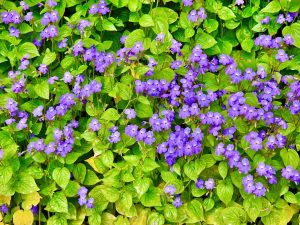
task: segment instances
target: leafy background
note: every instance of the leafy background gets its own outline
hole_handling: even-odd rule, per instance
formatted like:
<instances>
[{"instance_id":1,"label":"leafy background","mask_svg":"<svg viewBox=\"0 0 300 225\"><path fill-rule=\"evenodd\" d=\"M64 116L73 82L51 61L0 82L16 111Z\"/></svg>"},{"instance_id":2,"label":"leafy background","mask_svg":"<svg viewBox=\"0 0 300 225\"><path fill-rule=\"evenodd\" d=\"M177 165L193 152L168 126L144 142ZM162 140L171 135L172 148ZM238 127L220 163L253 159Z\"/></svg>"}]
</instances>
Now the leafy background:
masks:
<instances>
[{"instance_id":1,"label":"leafy background","mask_svg":"<svg viewBox=\"0 0 300 225\"><path fill-rule=\"evenodd\" d=\"M53 10L42 0L25 0L35 18L29 22L23 21L16 26L20 31L20 37L11 37L8 32L10 25L0 23L0 51L1 117L0 146L4 153L0 163L0 202L9 208L7 212L0 214L0 224L114 224L118 225L129 224L244 224L248 223L263 224L299 224L300 197L298 184L281 177L280 170L290 165L299 171L299 155L300 143L299 114L293 115L284 105L289 86L280 82L282 76L290 75L299 80L300 62L300 23L297 16L292 23L276 24L277 14L299 11L300 4L298 0L246 0L242 6L236 5L235 1L197 0L190 6L185 6L180 0L116 0L106 1L110 13L90 15L89 8L97 1L87 0L59 0L54 8L59 14L59 20L54 24L58 29L58 36L43 41L39 48L33 44L34 37L40 39L40 33L46 27L40 23L44 13ZM176 58L188 66L190 53L198 43L210 58L222 54L231 55L242 71L249 67L256 71L258 65L264 66L270 79L274 73L282 94L272 101L277 107L273 112L288 123L288 128L274 131L286 136L288 141L285 148L271 151L265 148L257 152L250 150L243 136L257 128L274 129L261 121L257 124L240 117L233 119L225 115L228 111L221 108L221 101L228 107L227 100L233 92L244 91L248 105L260 107L257 97L251 93L256 89L247 81L239 85L232 83L223 70L198 76L196 83L205 85L206 90L218 91L223 89L228 92L210 107L225 116L224 128L236 125L235 144L242 154L250 159L253 174L258 163L263 161L273 166L277 172L278 184L268 186L266 195L259 198L244 192L242 185L243 174L229 167L225 158L215 155L215 148L219 142L218 138L208 133L208 127L203 125L196 119L181 119L177 116L172 125L200 127L205 135L201 153L193 156L179 158L171 169L165 161L164 157L156 153L157 144L167 139L169 131L155 133L156 142L148 146L123 133L127 124L136 124L141 128L144 121L148 121L151 116L164 108L171 109L178 115L179 109L173 107L164 99L135 92L135 80L164 79L169 83L178 74L182 79L188 68L183 66L176 70L170 69L170 65ZM86 83L94 79L102 83L102 92L93 94L83 102L78 100L65 115L52 121L40 121L31 114L41 104L46 109L59 103L61 96L72 91L72 85L64 83L62 79L67 70L74 76L84 74ZM142 42L144 50L135 58L119 63L115 61L102 72L96 72L94 63L85 61L82 56L73 56L73 46L81 42L86 49L95 46L98 51L112 52L116 58L116 52L122 47L120 37L126 35L125 48L132 48L138 41ZM47 143L52 140L55 127L63 129L73 118L80 122L73 134L75 141L71 152L64 157L39 151L27 151L28 144L42 137ZM274 57L278 50L261 48L254 43L254 39L263 33L273 37L291 34L295 44L285 49L292 58L280 65ZM8 125L4 122L11 117L5 108L9 97L18 103L19 109L28 112L27 128L18 131L15 123ZM7 76L9 70L17 70L21 60L26 54L30 55L30 66L20 73L26 76L25 87L21 93L14 93L11 88L15 81ZM94 199L94 208L78 205L78 189L83 186L88 187L88 196ZM0 5L1 12L14 10L24 17L20 2L1 0ZM202 7L206 10L207 18L193 23L187 18L190 11ZM175 197L164 192L166 185L174 185L184 205L177 208L172 204ZM211 191L197 188L195 184L198 178L215 180L217 186ZM109 143L110 130L114 126L118 126L122 140L116 144ZM182 56L170 53L172 38L182 43ZM144 75L149 69L147 65L150 57L158 63L151 78ZM89 124L92 118L97 118L102 125L98 132L90 131ZM90 20L90 25L81 34L77 27L80 19ZM135 108L137 117L129 122L124 113L127 108ZM48 72L42 75L38 69L41 63L48 66ZM164 43L159 44L155 37L162 32L165 36ZM67 48L59 48L57 44L68 37ZM60 79L52 85L47 82L48 78L55 75ZM272 21L267 25L259 22L268 15ZM38 213L34 215L32 207L38 205ZM297 147L290 148L291 143Z\"/></svg>"}]
</instances>

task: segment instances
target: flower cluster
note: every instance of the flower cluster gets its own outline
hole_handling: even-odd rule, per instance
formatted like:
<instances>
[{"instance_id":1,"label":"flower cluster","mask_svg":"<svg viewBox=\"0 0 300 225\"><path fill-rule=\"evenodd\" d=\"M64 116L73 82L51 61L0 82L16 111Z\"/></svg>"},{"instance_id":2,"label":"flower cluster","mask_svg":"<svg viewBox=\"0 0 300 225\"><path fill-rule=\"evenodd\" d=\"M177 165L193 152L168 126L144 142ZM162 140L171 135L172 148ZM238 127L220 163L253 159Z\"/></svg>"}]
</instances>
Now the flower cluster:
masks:
<instances>
[{"instance_id":1,"label":"flower cluster","mask_svg":"<svg viewBox=\"0 0 300 225\"><path fill-rule=\"evenodd\" d=\"M87 200L88 189L85 187L81 187L78 191L78 197L79 195L78 202L80 206L86 205L89 209L95 208L94 207L94 199L92 198L88 198Z\"/></svg>"},{"instance_id":2,"label":"flower cluster","mask_svg":"<svg viewBox=\"0 0 300 225\"><path fill-rule=\"evenodd\" d=\"M183 157L184 156L188 156L195 155L200 153L202 149L201 145L202 145L203 136L204 136L200 128L194 128L196 129L192 132L190 128L183 128L177 125L176 127L175 125L175 130L170 133L167 141L162 143L157 146L157 150L156 151L160 154L164 154L165 159L169 166L171 166L175 164L177 158Z\"/></svg>"},{"instance_id":3,"label":"flower cluster","mask_svg":"<svg viewBox=\"0 0 300 225\"><path fill-rule=\"evenodd\" d=\"M298 12L290 12L285 16L284 14L280 14L277 16L276 21L278 24L282 24L286 22L289 23L293 22L294 19L297 18L298 14Z\"/></svg>"},{"instance_id":4,"label":"flower cluster","mask_svg":"<svg viewBox=\"0 0 300 225\"><path fill-rule=\"evenodd\" d=\"M244 187L245 192L249 194L253 194L257 197L260 197L265 195L266 191L266 189L262 183L260 182L255 183L252 175L248 175L243 178L242 183Z\"/></svg>"},{"instance_id":5,"label":"flower cluster","mask_svg":"<svg viewBox=\"0 0 300 225\"><path fill-rule=\"evenodd\" d=\"M78 127L78 122L74 120L68 124L61 130L57 128L54 129L53 133L53 137L54 141L51 141L48 143L46 145L44 139L39 139L35 141L30 142L26 150L30 153L33 149L37 151L43 151L48 155L52 153L54 153L63 157L65 157L68 153L72 151L75 140L74 137L74 131L73 129Z\"/></svg>"},{"instance_id":6,"label":"flower cluster","mask_svg":"<svg viewBox=\"0 0 300 225\"><path fill-rule=\"evenodd\" d=\"M209 179L205 181L199 178L196 182L196 187L199 189L204 189L204 188L209 191L212 191L213 190L215 186L215 182L213 178L209 178Z\"/></svg>"},{"instance_id":7,"label":"flower cluster","mask_svg":"<svg viewBox=\"0 0 300 225\"><path fill-rule=\"evenodd\" d=\"M226 156L224 157L228 160L228 164L230 168L237 168L241 174L247 174L251 169L250 163L248 159L242 157L239 151L235 150L235 148L233 144L229 144L225 147L224 143L219 143L216 148L215 150L215 154L218 156Z\"/></svg>"},{"instance_id":8,"label":"flower cluster","mask_svg":"<svg viewBox=\"0 0 300 225\"><path fill-rule=\"evenodd\" d=\"M107 6L106 2L104 0L100 0L98 4L92 4L89 9L89 14L93 15L97 14L101 15L105 15L110 12L109 8Z\"/></svg>"},{"instance_id":9,"label":"flower cluster","mask_svg":"<svg viewBox=\"0 0 300 225\"><path fill-rule=\"evenodd\" d=\"M295 184L299 184L300 182L300 172L292 168L292 166L288 166L284 168L281 171L281 176L291 181L297 183Z\"/></svg>"},{"instance_id":10,"label":"flower cluster","mask_svg":"<svg viewBox=\"0 0 300 225\"><path fill-rule=\"evenodd\" d=\"M198 13L196 10L192 10L189 12L188 19L192 22L197 22L199 19L204 20L205 20L207 16L204 8L200 8L198 11Z\"/></svg>"}]
</instances>

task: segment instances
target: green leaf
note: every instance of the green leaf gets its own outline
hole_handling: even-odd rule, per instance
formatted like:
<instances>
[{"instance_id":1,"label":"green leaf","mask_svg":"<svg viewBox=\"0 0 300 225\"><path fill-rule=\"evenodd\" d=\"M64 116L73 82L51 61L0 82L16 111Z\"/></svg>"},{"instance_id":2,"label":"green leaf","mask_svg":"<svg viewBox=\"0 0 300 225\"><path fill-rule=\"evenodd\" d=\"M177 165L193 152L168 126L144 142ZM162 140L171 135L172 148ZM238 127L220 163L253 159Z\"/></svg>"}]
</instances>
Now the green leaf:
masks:
<instances>
[{"instance_id":1,"label":"green leaf","mask_svg":"<svg viewBox=\"0 0 300 225\"><path fill-rule=\"evenodd\" d=\"M150 187L146 193L141 197L141 203L146 207L150 207L161 206L160 191L159 192L160 188Z\"/></svg>"},{"instance_id":2,"label":"green leaf","mask_svg":"<svg viewBox=\"0 0 300 225\"><path fill-rule=\"evenodd\" d=\"M19 46L17 55L20 60L24 55L29 54L31 59L32 58L40 55L39 54L39 53L36 47L33 43L27 42Z\"/></svg>"},{"instance_id":3,"label":"green leaf","mask_svg":"<svg viewBox=\"0 0 300 225\"><path fill-rule=\"evenodd\" d=\"M146 177L144 178L140 178L134 181L133 184L134 187L139 197L139 198L145 193L146 193L149 188L151 183L151 179Z\"/></svg>"},{"instance_id":4,"label":"green leaf","mask_svg":"<svg viewBox=\"0 0 300 225\"><path fill-rule=\"evenodd\" d=\"M38 96L45 99L49 99L49 85L47 81L46 80L42 81L42 82L35 85L34 88L35 91Z\"/></svg>"},{"instance_id":5,"label":"green leaf","mask_svg":"<svg viewBox=\"0 0 300 225\"><path fill-rule=\"evenodd\" d=\"M78 182L83 183L84 180L86 175L86 168L84 164L80 163L76 165L75 166L72 172L72 173L74 177Z\"/></svg>"},{"instance_id":6,"label":"green leaf","mask_svg":"<svg viewBox=\"0 0 300 225\"><path fill-rule=\"evenodd\" d=\"M148 97L142 96L138 96L138 101L142 103L143 104L150 105L150 101L146 98Z\"/></svg>"},{"instance_id":7,"label":"green leaf","mask_svg":"<svg viewBox=\"0 0 300 225\"><path fill-rule=\"evenodd\" d=\"M64 193L62 192L55 192L52 197L49 201L45 209L46 210L50 212L67 213L68 213L68 204L67 199Z\"/></svg>"},{"instance_id":8,"label":"green leaf","mask_svg":"<svg viewBox=\"0 0 300 225\"><path fill-rule=\"evenodd\" d=\"M296 137L295 143L296 145L297 150L300 151L300 135L299 133Z\"/></svg>"},{"instance_id":9,"label":"green leaf","mask_svg":"<svg viewBox=\"0 0 300 225\"><path fill-rule=\"evenodd\" d=\"M283 161L285 166L292 166L295 170L298 167L299 163L299 155L296 150L290 149L283 149L280 151L280 155Z\"/></svg>"},{"instance_id":10,"label":"green leaf","mask_svg":"<svg viewBox=\"0 0 300 225\"><path fill-rule=\"evenodd\" d=\"M168 82L170 82L174 79L175 75L175 74L174 70L173 70L169 68L164 68L163 70L159 70L155 69L154 72L153 78L156 79L164 79Z\"/></svg>"},{"instance_id":11,"label":"green leaf","mask_svg":"<svg viewBox=\"0 0 300 225\"><path fill-rule=\"evenodd\" d=\"M199 175L197 170L196 169L195 162L193 161L189 162L184 164L184 171L185 175L189 177L190 179L195 181L197 180L198 176Z\"/></svg>"},{"instance_id":12,"label":"green leaf","mask_svg":"<svg viewBox=\"0 0 300 225\"><path fill-rule=\"evenodd\" d=\"M152 18L151 15L147 14L145 14L140 18L139 22L140 26L145 27L149 27L154 26L154 23Z\"/></svg>"},{"instance_id":13,"label":"green leaf","mask_svg":"<svg viewBox=\"0 0 300 225\"><path fill-rule=\"evenodd\" d=\"M125 42L125 47L130 48L132 48L135 44L136 42L140 41L142 42L144 40L145 36L144 31L140 29L136 29L138 30L135 30L128 35Z\"/></svg>"},{"instance_id":14,"label":"green leaf","mask_svg":"<svg viewBox=\"0 0 300 225\"><path fill-rule=\"evenodd\" d=\"M223 6L221 9L221 10L218 11L218 15L220 19L224 20L228 20L232 19L236 17L233 11L227 7Z\"/></svg>"},{"instance_id":15,"label":"green leaf","mask_svg":"<svg viewBox=\"0 0 300 225\"><path fill-rule=\"evenodd\" d=\"M284 198L288 203L297 204L298 202L298 200L296 196L292 192L288 191L288 192L284 194Z\"/></svg>"},{"instance_id":16,"label":"green leaf","mask_svg":"<svg viewBox=\"0 0 300 225\"><path fill-rule=\"evenodd\" d=\"M86 174L85 179L83 183L85 184L83 185L94 185L100 181L100 180L96 174L91 170L88 169Z\"/></svg>"},{"instance_id":17,"label":"green leaf","mask_svg":"<svg viewBox=\"0 0 300 225\"><path fill-rule=\"evenodd\" d=\"M37 186L35 181L33 177L29 175L23 174L19 174L17 179L15 180L14 187L15 191L21 194L29 194L39 190L38 186Z\"/></svg>"},{"instance_id":18,"label":"green leaf","mask_svg":"<svg viewBox=\"0 0 300 225\"><path fill-rule=\"evenodd\" d=\"M104 30L109 31L117 31L117 30L113 23L106 19L103 19L102 24Z\"/></svg>"},{"instance_id":19,"label":"green leaf","mask_svg":"<svg viewBox=\"0 0 300 225\"><path fill-rule=\"evenodd\" d=\"M209 90L216 91L220 88L219 87L216 77L217 78L215 74L208 72L203 75L200 76L203 76L203 80L205 84L207 89Z\"/></svg>"},{"instance_id":20,"label":"green leaf","mask_svg":"<svg viewBox=\"0 0 300 225\"><path fill-rule=\"evenodd\" d=\"M175 206L171 204L167 204L164 209L164 215L166 219L167 220L173 222L177 221L177 217L178 215L177 210Z\"/></svg>"},{"instance_id":21,"label":"green leaf","mask_svg":"<svg viewBox=\"0 0 300 225\"><path fill-rule=\"evenodd\" d=\"M200 46L204 49L206 49L210 48L216 44L218 42L210 35L205 33L201 33L201 34L196 36L196 43L201 45Z\"/></svg>"},{"instance_id":22,"label":"green leaf","mask_svg":"<svg viewBox=\"0 0 300 225\"><path fill-rule=\"evenodd\" d=\"M26 34L33 31L32 27L30 26L26 23L21 23L19 29L21 34Z\"/></svg>"},{"instance_id":23,"label":"green leaf","mask_svg":"<svg viewBox=\"0 0 300 225\"><path fill-rule=\"evenodd\" d=\"M135 110L138 117L143 119L144 118L149 118L151 117L153 113L151 105L141 103L137 103L135 106Z\"/></svg>"},{"instance_id":24,"label":"green leaf","mask_svg":"<svg viewBox=\"0 0 300 225\"><path fill-rule=\"evenodd\" d=\"M147 220L147 225L163 225L165 224L165 220L163 215L158 213L159 212L152 212L148 215Z\"/></svg>"},{"instance_id":25,"label":"green leaf","mask_svg":"<svg viewBox=\"0 0 300 225\"><path fill-rule=\"evenodd\" d=\"M65 189L67 186L69 182L70 178L70 173L68 169L64 167L62 168L55 168L52 174L53 178L58 185L63 189Z\"/></svg>"},{"instance_id":26,"label":"green leaf","mask_svg":"<svg viewBox=\"0 0 300 225\"><path fill-rule=\"evenodd\" d=\"M269 13L276 13L280 11L281 9L280 1L279 3L277 0L274 0L270 2L266 7L261 10L262 12Z\"/></svg>"},{"instance_id":27,"label":"green leaf","mask_svg":"<svg viewBox=\"0 0 300 225\"><path fill-rule=\"evenodd\" d=\"M203 208L201 204L198 200L195 199L186 205L186 212L188 216L189 220L188 219L189 223L196 223L204 220L203 212Z\"/></svg>"},{"instance_id":28,"label":"green leaf","mask_svg":"<svg viewBox=\"0 0 300 225\"><path fill-rule=\"evenodd\" d=\"M111 121L115 121L119 119L120 117L120 116L117 110L113 108L110 108L108 109L102 114L101 119L104 120Z\"/></svg>"},{"instance_id":29,"label":"green leaf","mask_svg":"<svg viewBox=\"0 0 300 225\"><path fill-rule=\"evenodd\" d=\"M259 107L259 103L257 98L256 95L255 95L251 93L247 93L245 94L246 104L247 104L251 106L258 107Z\"/></svg>"},{"instance_id":30,"label":"green leaf","mask_svg":"<svg viewBox=\"0 0 300 225\"><path fill-rule=\"evenodd\" d=\"M213 209L213 208L215 204L215 202L213 198L206 198L203 202L203 207L205 211L209 211L209 210Z\"/></svg>"},{"instance_id":31,"label":"green leaf","mask_svg":"<svg viewBox=\"0 0 300 225\"><path fill-rule=\"evenodd\" d=\"M246 52L251 52L252 47L253 49L254 43L253 39L246 39L242 41L241 45L243 50L248 51Z\"/></svg>"},{"instance_id":32,"label":"green leaf","mask_svg":"<svg viewBox=\"0 0 300 225\"><path fill-rule=\"evenodd\" d=\"M11 179L13 174L13 170L12 170L11 166L7 165L2 165L4 164L0 165L0 185L8 183L10 179Z\"/></svg>"},{"instance_id":33,"label":"green leaf","mask_svg":"<svg viewBox=\"0 0 300 225\"><path fill-rule=\"evenodd\" d=\"M218 167L219 174L220 174L223 179L225 179L226 175L227 177L228 170L228 166L227 162L220 162L219 166Z\"/></svg>"},{"instance_id":34,"label":"green leaf","mask_svg":"<svg viewBox=\"0 0 300 225\"><path fill-rule=\"evenodd\" d=\"M49 65L53 62L54 62L56 58L56 54L53 52L47 52L44 57L42 63L43 64Z\"/></svg>"},{"instance_id":35,"label":"green leaf","mask_svg":"<svg viewBox=\"0 0 300 225\"><path fill-rule=\"evenodd\" d=\"M300 2L297 0L293 0L289 1L289 9L286 11L291 12L295 12L299 11L300 7Z\"/></svg>"},{"instance_id":36,"label":"green leaf","mask_svg":"<svg viewBox=\"0 0 300 225\"><path fill-rule=\"evenodd\" d=\"M206 19L203 24L204 29L209 33L213 32L213 31L217 30L217 29L219 25L218 21L214 19Z\"/></svg>"},{"instance_id":37,"label":"green leaf","mask_svg":"<svg viewBox=\"0 0 300 225\"><path fill-rule=\"evenodd\" d=\"M252 222L255 222L257 218L260 214L261 210L263 209L262 200L261 198L255 198L254 196L250 195L243 201L243 205L245 210L250 218Z\"/></svg>"},{"instance_id":38,"label":"green leaf","mask_svg":"<svg viewBox=\"0 0 300 225\"><path fill-rule=\"evenodd\" d=\"M117 83L116 88L117 86L118 92L117 90L117 95L121 97L124 100L130 100L132 95L132 90L128 85L121 83Z\"/></svg>"},{"instance_id":39,"label":"green leaf","mask_svg":"<svg viewBox=\"0 0 300 225\"><path fill-rule=\"evenodd\" d=\"M113 187L110 187L103 185L98 186L101 187L101 192L107 201L111 202L115 202L119 199L120 195L119 190Z\"/></svg>"},{"instance_id":40,"label":"green leaf","mask_svg":"<svg viewBox=\"0 0 300 225\"><path fill-rule=\"evenodd\" d=\"M246 122L241 118L237 118L235 121L236 127L237 130L242 133L247 133L248 129L248 126Z\"/></svg>"},{"instance_id":41,"label":"green leaf","mask_svg":"<svg viewBox=\"0 0 300 225\"><path fill-rule=\"evenodd\" d=\"M149 172L159 167L160 167L155 161L149 158L146 158L144 161L143 167L142 168L144 172Z\"/></svg>"},{"instance_id":42,"label":"green leaf","mask_svg":"<svg viewBox=\"0 0 300 225\"><path fill-rule=\"evenodd\" d=\"M285 37L285 35L289 34L293 37L294 41L294 43L293 43L296 47L300 48L300 23L298 22L296 23L294 23L290 26L286 26L282 31L282 33Z\"/></svg>"},{"instance_id":43,"label":"green leaf","mask_svg":"<svg viewBox=\"0 0 300 225\"><path fill-rule=\"evenodd\" d=\"M217 188L217 194L221 201L227 205L231 201L233 193L233 186L229 179L225 180L223 180L218 183Z\"/></svg>"},{"instance_id":44,"label":"green leaf","mask_svg":"<svg viewBox=\"0 0 300 225\"><path fill-rule=\"evenodd\" d=\"M63 68L65 69L72 66L75 64L75 58L73 57L68 56L64 58L61 62L62 69Z\"/></svg>"},{"instance_id":45,"label":"green leaf","mask_svg":"<svg viewBox=\"0 0 300 225\"><path fill-rule=\"evenodd\" d=\"M138 0L129 0L128 3L128 9L132 12L136 12L140 10L142 6L142 1Z\"/></svg>"}]
</instances>

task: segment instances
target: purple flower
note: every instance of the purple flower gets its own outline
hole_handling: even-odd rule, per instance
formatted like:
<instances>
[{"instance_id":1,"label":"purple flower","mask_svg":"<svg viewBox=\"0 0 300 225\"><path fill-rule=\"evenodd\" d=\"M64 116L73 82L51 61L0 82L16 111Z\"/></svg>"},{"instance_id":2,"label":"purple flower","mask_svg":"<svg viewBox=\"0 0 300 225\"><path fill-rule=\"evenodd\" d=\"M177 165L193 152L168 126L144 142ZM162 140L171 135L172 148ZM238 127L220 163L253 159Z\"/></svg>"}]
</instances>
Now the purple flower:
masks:
<instances>
[{"instance_id":1,"label":"purple flower","mask_svg":"<svg viewBox=\"0 0 300 225\"><path fill-rule=\"evenodd\" d=\"M128 36L122 35L120 38L120 42L121 44L125 44L127 37Z\"/></svg>"},{"instance_id":2,"label":"purple flower","mask_svg":"<svg viewBox=\"0 0 300 225\"><path fill-rule=\"evenodd\" d=\"M205 20L207 17L205 10L203 7L201 7L198 12L198 15L200 19Z\"/></svg>"},{"instance_id":3,"label":"purple flower","mask_svg":"<svg viewBox=\"0 0 300 225\"><path fill-rule=\"evenodd\" d=\"M45 115L47 120L52 121L55 119L56 111L54 108L54 107L51 106L47 111Z\"/></svg>"},{"instance_id":4,"label":"purple flower","mask_svg":"<svg viewBox=\"0 0 300 225\"><path fill-rule=\"evenodd\" d=\"M120 137L120 132L116 131L112 133L108 139L110 142L111 143L117 143L121 140Z\"/></svg>"},{"instance_id":5,"label":"purple flower","mask_svg":"<svg viewBox=\"0 0 300 225\"><path fill-rule=\"evenodd\" d=\"M68 71L64 73L63 81L66 83L71 83L73 79L73 78L72 74Z\"/></svg>"},{"instance_id":6,"label":"purple flower","mask_svg":"<svg viewBox=\"0 0 300 225\"><path fill-rule=\"evenodd\" d=\"M63 40L58 43L58 48L61 48L59 49L67 47L67 44L68 38L64 38Z\"/></svg>"},{"instance_id":7,"label":"purple flower","mask_svg":"<svg viewBox=\"0 0 300 225\"><path fill-rule=\"evenodd\" d=\"M167 185L164 189L164 191L166 194L173 195L176 193L176 189L175 186L171 185Z\"/></svg>"},{"instance_id":8,"label":"purple flower","mask_svg":"<svg viewBox=\"0 0 300 225\"><path fill-rule=\"evenodd\" d=\"M172 53L179 53L177 54L181 55L181 49L180 49L182 45L182 44L174 39L172 39L172 44L170 49Z\"/></svg>"},{"instance_id":9,"label":"purple flower","mask_svg":"<svg viewBox=\"0 0 300 225\"><path fill-rule=\"evenodd\" d=\"M57 4L58 3L54 0L48 0L47 3L51 8L55 7Z\"/></svg>"},{"instance_id":10,"label":"purple flower","mask_svg":"<svg viewBox=\"0 0 300 225\"><path fill-rule=\"evenodd\" d=\"M34 117L38 117L42 116L43 106L39 106L33 110L33 115Z\"/></svg>"},{"instance_id":11,"label":"purple flower","mask_svg":"<svg viewBox=\"0 0 300 225\"><path fill-rule=\"evenodd\" d=\"M166 36L162 33L161 33L157 35L155 39L156 40L162 43L164 42L164 37Z\"/></svg>"},{"instance_id":12,"label":"purple flower","mask_svg":"<svg viewBox=\"0 0 300 225\"><path fill-rule=\"evenodd\" d=\"M110 11L108 7L107 6L105 1L100 1L100 4L98 6L98 13L104 15L108 13Z\"/></svg>"},{"instance_id":13,"label":"purple flower","mask_svg":"<svg viewBox=\"0 0 300 225\"><path fill-rule=\"evenodd\" d=\"M192 6L193 2L193 0L182 0L184 6Z\"/></svg>"},{"instance_id":14,"label":"purple flower","mask_svg":"<svg viewBox=\"0 0 300 225\"><path fill-rule=\"evenodd\" d=\"M15 11L11 11L9 14L11 15L9 15L12 23L16 24L20 24L22 20L20 15Z\"/></svg>"},{"instance_id":15,"label":"purple flower","mask_svg":"<svg viewBox=\"0 0 300 225\"><path fill-rule=\"evenodd\" d=\"M4 150L2 149L0 149L0 160L2 160L4 154Z\"/></svg>"},{"instance_id":16,"label":"purple flower","mask_svg":"<svg viewBox=\"0 0 300 225\"><path fill-rule=\"evenodd\" d=\"M57 76L53 76L48 79L48 84L54 84L56 80L57 82L58 78Z\"/></svg>"},{"instance_id":17,"label":"purple flower","mask_svg":"<svg viewBox=\"0 0 300 225\"><path fill-rule=\"evenodd\" d=\"M95 118L93 118L90 123L89 126L89 128L93 131L98 131L100 129L101 125L97 119Z\"/></svg>"},{"instance_id":18,"label":"purple flower","mask_svg":"<svg viewBox=\"0 0 300 225\"><path fill-rule=\"evenodd\" d=\"M137 125L127 125L125 129L125 134L129 136L130 137L135 137L137 134L138 129Z\"/></svg>"},{"instance_id":19,"label":"purple flower","mask_svg":"<svg viewBox=\"0 0 300 225\"><path fill-rule=\"evenodd\" d=\"M288 60L290 58L288 56L283 49L279 49L276 55L275 56L276 59L280 62L284 62Z\"/></svg>"},{"instance_id":20,"label":"purple flower","mask_svg":"<svg viewBox=\"0 0 300 225\"><path fill-rule=\"evenodd\" d=\"M188 19L192 22L196 22L198 19L198 15L196 10L191 10L188 16Z\"/></svg>"},{"instance_id":21,"label":"purple flower","mask_svg":"<svg viewBox=\"0 0 300 225\"><path fill-rule=\"evenodd\" d=\"M13 26L12 26L9 28L10 36L19 37L20 35L20 31Z\"/></svg>"},{"instance_id":22,"label":"purple flower","mask_svg":"<svg viewBox=\"0 0 300 225\"><path fill-rule=\"evenodd\" d=\"M211 190L215 187L215 183L213 178L209 178L206 182L205 180L205 187L207 190Z\"/></svg>"},{"instance_id":23,"label":"purple flower","mask_svg":"<svg viewBox=\"0 0 300 225\"><path fill-rule=\"evenodd\" d=\"M253 194L257 195L256 196L256 197L260 197L265 195L266 190L264 186L261 182L257 182L255 186L255 191L254 189Z\"/></svg>"},{"instance_id":24,"label":"purple flower","mask_svg":"<svg viewBox=\"0 0 300 225\"><path fill-rule=\"evenodd\" d=\"M171 69L175 70L179 68L182 64L182 61L180 60L176 60L172 62L170 66Z\"/></svg>"},{"instance_id":25,"label":"purple flower","mask_svg":"<svg viewBox=\"0 0 300 225\"><path fill-rule=\"evenodd\" d=\"M178 208L183 204L179 196L177 197L176 197L172 203L176 208Z\"/></svg>"},{"instance_id":26,"label":"purple flower","mask_svg":"<svg viewBox=\"0 0 300 225\"><path fill-rule=\"evenodd\" d=\"M196 183L196 187L199 189L203 189L204 187L204 181L203 180L199 178Z\"/></svg>"},{"instance_id":27,"label":"purple flower","mask_svg":"<svg viewBox=\"0 0 300 225\"><path fill-rule=\"evenodd\" d=\"M46 74L48 72L48 68L47 65L43 64L40 64L39 69L38 67L38 71L42 74Z\"/></svg>"},{"instance_id":28,"label":"purple flower","mask_svg":"<svg viewBox=\"0 0 300 225\"><path fill-rule=\"evenodd\" d=\"M78 202L80 206L82 206L86 204L87 202L86 197L79 197Z\"/></svg>"},{"instance_id":29,"label":"purple flower","mask_svg":"<svg viewBox=\"0 0 300 225\"><path fill-rule=\"evenodd\" d=\"M39 211L39 206L38 205L34 206L34 204L31 208L31 211L35 217L38 213Z\"/></svg>"},{"instance_id":30,"label":"purple flower","mask_svg":"<svg viewBox=\"0 0 300 225\"><path fill-rule=\"evenodd\" d=\"M24 17L24 19L25 21L30 22L33 18L33 13L31 12L27 12L27 13Z\"/></svg>"},{"instance_id":31,"label":"purple flower","mask_svg":"<svg viewBox=\"0 0 300 225\"><path fill-rule=\"evenodd\" d=\"M8 208L6 204L2 204L0 209L3 214L6 214L8 212Z\"/></svg>"},{"instance_id":32,"label":"purple flower","mask_svg":"<svg viewBox=\"0 0 300 225\"><path fill-rule=\"evenodd\" d=\"M130 108L126 109L125 109L124 113L126 114L128 120L129 119L134 119L136 117L136 113L134 109Z\"/></svg>"},{"instance_id":33,"label":"purple flower","mask_svg":"<svg viewBox=\"0 0 300 225\"><path fill-rule=\"evenodd\" d=\"M84 197L85 198L87 196L88 190L87 188L83 186L84 187L79 188L78 193L77 193L80 197Z\"/></svg>"},{"instance_id":34,"label":"purple flower","mask_svg":"<svg viewBox=\"0 0 300 225\"><path fill-rule=\"evenodd\" d=\"M84 28L89 27L90 27L91 24L89 20L81 20L83 19L79 20L78 30L79 30L82 35L84 32Z\"/></svg>"},{"instance_id":35,"label":"purple flower","mask_svg":"<svg viewBox=\"0 0 300 225\"><path fill-rule=\"evenodd\" d=\"M260 21L262 25L263 24L269 24L270 20L270 17L268 16L266 17Z\"/></svg>"},{"instance_id":36,"label":"purple flower","mask_svg":"<svg viewBox=\"0 0 300 225\"><path fill-rule=\"evenodd\" d=\"M93 15L97 13L98 13L98 5L96 4L92 4L89 9L89 14Z\"/></svg>"},{"instance_id":37,"label":"purple flower","mask_svg":"<svg viewBox=\"0 0 300 225\"><path fill-rule=\"evenodd\" d=\"M244 4L244 0L236 0L236 5L243 5Z\"/></svg>"},{"instance_id":38,"label":"purple flower","mask_svg":"<svg viewBox=\"0 0 300 225\"><path fill-rule=\"evenodd\" d=\"M284 14L279 14L276 19L276 21L278 24L282 24L286 21L285 20Z\"/></svg>"},{"instance_id":39,"label":"purple flower","mask_svg":"<svg viewBox=\"0 0 300 225\"><path fill-rule=\"evenodd\" d=\"M93 206L94 202L94 199L93 198L89 198L86 203L87 208L91 209L94 208L94 204Z\"/></svg>"},{"instance_id":40,"label":"purple flower","mask_svg":"<svg viewBox=\"0 0 300 225\"><path fill-rule=\"evenodd\" d=\"M287 34L284 38L284 40L285 44L289 45L293 45L294 41L293 37L289 34Z\"/></svg>"}]
</instances>

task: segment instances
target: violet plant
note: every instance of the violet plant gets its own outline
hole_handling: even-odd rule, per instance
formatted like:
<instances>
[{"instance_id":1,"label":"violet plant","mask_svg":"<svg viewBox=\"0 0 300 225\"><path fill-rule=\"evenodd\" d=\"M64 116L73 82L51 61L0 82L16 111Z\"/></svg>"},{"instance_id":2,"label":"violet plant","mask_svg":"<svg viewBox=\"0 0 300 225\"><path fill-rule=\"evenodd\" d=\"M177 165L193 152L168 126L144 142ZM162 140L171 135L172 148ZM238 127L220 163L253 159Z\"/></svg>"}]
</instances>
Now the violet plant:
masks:
<instances>
[{"instance_id":1,"label":"violet plant","mask_svg":"<svg viewBox=\"0 0 300 225\"><path fill-rule=\"evenodd\" d=\"M9 1L0 2L0 111L1 115L0 146L0 224L113 224L117 225L132 224L162 225L167 224L243 224L250 223L270 225L299 224L300 196L299 192L300 174L299 154L300 146L300 41L299 0L207 0L203 1L189 0L40 0Z\"/></svg>"}]
</instances>

